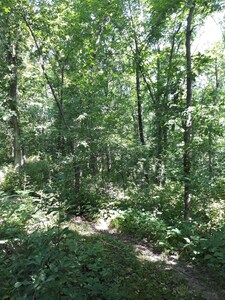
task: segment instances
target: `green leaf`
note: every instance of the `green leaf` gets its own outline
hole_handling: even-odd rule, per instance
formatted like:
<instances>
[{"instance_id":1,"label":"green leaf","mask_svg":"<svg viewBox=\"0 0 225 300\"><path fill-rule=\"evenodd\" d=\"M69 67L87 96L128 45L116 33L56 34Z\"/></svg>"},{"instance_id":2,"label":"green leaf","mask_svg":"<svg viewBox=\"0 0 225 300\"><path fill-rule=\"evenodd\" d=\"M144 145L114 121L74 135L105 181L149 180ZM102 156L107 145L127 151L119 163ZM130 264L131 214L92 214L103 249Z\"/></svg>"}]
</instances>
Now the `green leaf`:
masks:
<instances>
[{"instance_id":1,"label":"green leaf","mask_svg":"<svg viewBox=\"0 0 225 300\"><path fill-rule=\"evenodd\" d=\"M191 240L189 238L185 237L184 239L189 245L191 242Z\"/></svg>"},{"instance_id":2,"label":"green leaf","mask_svg":"<svg viewBox=\"0 0 225 300\"><path fill-rule=\"evenodd\" d=\"M12 10L8 7L3 7L3 10L7 13L8 13Z\"/></svg>"},{"instance_id":3,"label":"green leaf","mask_svg":"<svg viewBox=\"0 0 225 300\"><path fill-rule=\"evenodd\" d=\"M18 288L23 285L23 282L16 282L14 285L15 288Z\"/></svg>"},{"instance_id":4,"label":"green leaf","mask_svg":"<svg viewBox=\"0 0 225 300\"><path fill-rule=\"evenodd\" d=\"M208 254L204 257L204 259L209 260L212 258L212 255Z\"/></svg>"}]
</instances>

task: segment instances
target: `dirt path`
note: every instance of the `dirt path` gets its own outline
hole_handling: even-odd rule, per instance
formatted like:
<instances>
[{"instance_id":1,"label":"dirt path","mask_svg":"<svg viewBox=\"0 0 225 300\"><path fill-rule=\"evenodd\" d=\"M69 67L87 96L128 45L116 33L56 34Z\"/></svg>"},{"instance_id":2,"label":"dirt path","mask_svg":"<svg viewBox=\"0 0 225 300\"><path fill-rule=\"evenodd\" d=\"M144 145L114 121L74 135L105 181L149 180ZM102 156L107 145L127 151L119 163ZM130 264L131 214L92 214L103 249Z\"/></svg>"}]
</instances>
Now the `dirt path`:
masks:
<instances>
[{"instance_id":1,"label":"dirt path","mask_svg":"<svg viewBox=\"0 0 225 300\"><path fill-rule=\"evenodd\" d=\"M101 219L96 223L89 222L84 220L79 217L75 217L72 221L77 227L82 226L82 234L103 233L110 234L112 237L132 246L137 254L137 257L141 260L146 260L152 262L162 262L165 267L165 270L172 270L175 275L185 280L186 284L190 289L192 291L201 294L201 300L225 300L225 286L222 290L213 279L207 273L202 270L197 269L189 263L184 262L179 260L178 256L169 256L162 253L157 253L154 248L155 247L150 245L147 242L138 240L128 235L119 233L114 230L110 228L108 222L102 219Z\"/></svg>"}]
</instances>

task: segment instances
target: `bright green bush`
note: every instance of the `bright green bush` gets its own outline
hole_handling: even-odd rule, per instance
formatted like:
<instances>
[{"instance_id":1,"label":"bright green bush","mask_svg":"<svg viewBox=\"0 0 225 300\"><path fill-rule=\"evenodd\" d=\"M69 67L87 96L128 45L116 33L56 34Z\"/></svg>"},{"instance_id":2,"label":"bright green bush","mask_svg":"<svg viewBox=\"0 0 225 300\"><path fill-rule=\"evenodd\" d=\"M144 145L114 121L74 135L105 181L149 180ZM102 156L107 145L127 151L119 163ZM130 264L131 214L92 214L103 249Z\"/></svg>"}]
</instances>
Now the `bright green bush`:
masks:
<instances>
[{"instance_id":1,"label":"bright green bush","mask_svg":"<svg viewBox=\"0 0 225 300\"><path fill-rule=\"evenodd\" d=\"M174 182L170 181L165 184L164 186L150 185L144 188L139 188L135 187L127 191L129 198L126 202L127 206L126 208L130 207L135 208L140 211L144 210L145 211L156 211L160 212L161 216L160 218L164 220L168 225L173 225L180 220L183 214L182 184L178 182ZM124 201L121 201L121 207L124 203Z\"/></svg>"},{"instance_id":2,"label":"bright green bush","mask_svg":"<svg viewBox=\"0 0 225 300\"><path fill-rule=\"evenodd\" d=\"M2 183L2 189L7 192L11 192L22 188L23 184L23 177L21 173L17 170L16 171L13 167L9 167L5 172L4 177L4 179Z\"/></svg>"},{"instance_id":3,"label":"bright green bush","mask_svg":"<svg viewBox=\"0 0 225 300\"><path fill-rule=\"evenodd\" d=\"M24 232L26 225L30 218L35 208L32 203L33 199L26 193L21 192L23 191L18 191L17 194L12 195L8 195L0 191L0 198L1 196L0 203L0 237L5 239L10 238L15 238L23 232Z\"/></svg>"},{"instance_id":4,"label":"bright green bush","mask_svg":"<svg viewBox=\"0 0 225 300\"><path fill-rule=\"evenodd\" d=\"M111 225L119 230L123 232L129 233L141 238L147 238L155 241L164 240L166 232L166 226L164 222L158 217L156 213L152 213L144 211L140 211L135 209L130 208L122 214L113 220Z\"/></svg>"},{"instance_id":5,"label":"bright green bush","mask_svg":"<svg viewBox=\"0 0 225 300\"><path fill-rule=\"evenodd\" d=\"M225 227L225 201L222 199L216 199L218 200L212 199L210 199L209 198L207 207L205 209L205 215L206 215L208 220L207 225L210 230L220 230Z\"/></svg>"}]
</instances>

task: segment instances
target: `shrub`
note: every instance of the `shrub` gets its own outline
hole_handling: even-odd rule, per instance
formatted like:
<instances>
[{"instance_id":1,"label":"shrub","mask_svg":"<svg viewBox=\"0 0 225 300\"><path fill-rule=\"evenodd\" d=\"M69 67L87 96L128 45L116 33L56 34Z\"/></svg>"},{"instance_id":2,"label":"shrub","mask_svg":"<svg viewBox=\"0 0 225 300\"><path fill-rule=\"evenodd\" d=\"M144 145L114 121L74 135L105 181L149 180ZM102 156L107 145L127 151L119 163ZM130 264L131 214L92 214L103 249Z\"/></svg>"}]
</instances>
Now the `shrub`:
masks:
<instances>
[{"instance_id":1,"label":"shrub","mask_svg":"<svg viewBox=\"0 0 225 300\"><path fill-rule=\"evenodd\" d=\"M27 189L25 188L43 189L48 181L50 177L50 170L51 172L50 164L45 160L40 160L36 157L28 159L25 165L18 169L16 169L12 166L7 169L5 173L4 179L2 183L2 187L4 191L8 191L10 192L18 190Z\"/></svg>"},{"instance_id":2,"label":"shrub","mask_svg":"<svg viewBox=\"0 0 225 300\"><path fill-rule=\"evenodd\" d=\"M22 175L24 182L28 181L30 185L31 185L38 189L42 189L46 184L48 181L50 177L51 166L47 160L41 160L37 157L33 157L28 159L25 165L21 168L20 172Z\"/></svg>"},{"instance_id":3,"label":"shrub","mask_svg":"<svg viewBox=\"0 0 225 300\"><path fill-rule=\"evenodd\" d=\"M33 199L29 195L18 191L18 194L10 195L10 196L0 191L0 198L1 196L0 203L0 234L1 238L14 238L21 234L25 229L27 223L31 217L32 213L33 213L34 207L32 203Z\"/></svg>"},{"instance_id":4,"label":"shrub","mask_svg":"<svg viewBox=\"0 0 225 300\"><path fill-rule=\"evenodd\" d=\"M11 166L12 167L8 167L8 168L5 172L3 181L2 182L2 189L7 192L12 192L18 189L21 189L23 185L23 177L21 173L17 170Z\"/></svg>"},{"instance_id":5,"label":"shrub","mask_svg":"<svg viewBox=\"0 0 225 300\"><path fill-rule=\"evenodd\" d=\"M225 277L225 232L223 231L219 231L214 233L211 237L207 238L201 240L198 247L198 258L204 266L205 264L215 272L216 271L219 277L223 279L224 281Z\"/></svg>"},{"instance_id":6,"label":"shrub","mask_svg":"<svg viewBox=\"0 0 225 300\"><path fill-rule=\"evenodd\" d=\"M129 233L141 238L145 238L150 239L155 241L164 240L166 232L166 226L164 222L158 217L157 213L152 213L144 211L141 211L131 208L113 220L111 225L119 230L123 232Z\"/></svg>"}]
</instances>

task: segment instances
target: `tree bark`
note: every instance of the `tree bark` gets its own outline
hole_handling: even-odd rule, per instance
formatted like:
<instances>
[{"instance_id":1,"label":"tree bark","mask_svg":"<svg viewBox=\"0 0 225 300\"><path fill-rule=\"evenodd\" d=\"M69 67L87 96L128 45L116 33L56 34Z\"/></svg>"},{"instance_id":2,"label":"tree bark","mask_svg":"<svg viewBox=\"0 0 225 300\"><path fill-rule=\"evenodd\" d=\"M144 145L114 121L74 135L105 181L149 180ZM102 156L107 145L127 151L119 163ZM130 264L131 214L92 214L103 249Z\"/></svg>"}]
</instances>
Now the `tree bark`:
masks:
<instances>
[{"instance_id":1,"label":"tree bark","mask_svg":"<svg viewBox=\"0 0 225 300\"><path fill-rule=\"evenodd\" d=\"M135 34L135 51L136 77L136 86L137 104L138 122L138 126L139 138L142 145L143 146L145 146L144 130L143 125L142 106L141 89L140 85L141 69L140 56L137 37ZM148 170L148 166L147 161L144 161L143 166L143 170L146 184L147 183L148 185L149 181Z\"/></svg>"},{"instance_id":2,"label":"tree bark","mask_svg":"<svg viewBox=\"0 0 225 300\"><path fill-rule=\"evenodd\" d=\"M10 72L9 93L9 101L8 105L12 115L10 121L10 125L13 131L13 152L14 166L16 167L20 167L24 164L22 147L20 139L20 131L19 118L17 106L17 101L18 79L18 60L17 56L18 46L16 45L12 45L12 49L7 49L9 50L8 51L7 57L8 63L11 69ZM9 47L10 48L10 44Z\"/></svg>"},{"instance_id":3,"label":"tree bark","mask_svg":"<svg viewBox=\"0 0 225 300\"><path fill-rule=\"evenodd\" d=\"M138 117L138 121L139 135L140 141L142 145L145 145L144 132L143 127L142 108L141 90L140 85L140 77L141 73L140 66L140 61L138 45L137 37L135 37L135 42L136 58L135 62L136 66L136 89L137 101Z\"/></svg>"},{"instance_id":4,"label":"tree bark","mask_svg":"<svg viewBox=\"0 0 225 300\"><path fill-rule=\"evenodd\" d=\"M192 125L192 115L190 110L192 103L192 64L191 47L192 25L193 15L195 8L195 4L196 3L192 2L190 7L188 16L187 20L186 33L186 45L185 43L186 49L186 102L185 119L183 124L184 132L183 138L184 140L183 166L184 178L184 219L187 220L190 218L191 206L191 156L190 149Z\"/></svg>"}]
</instances>

